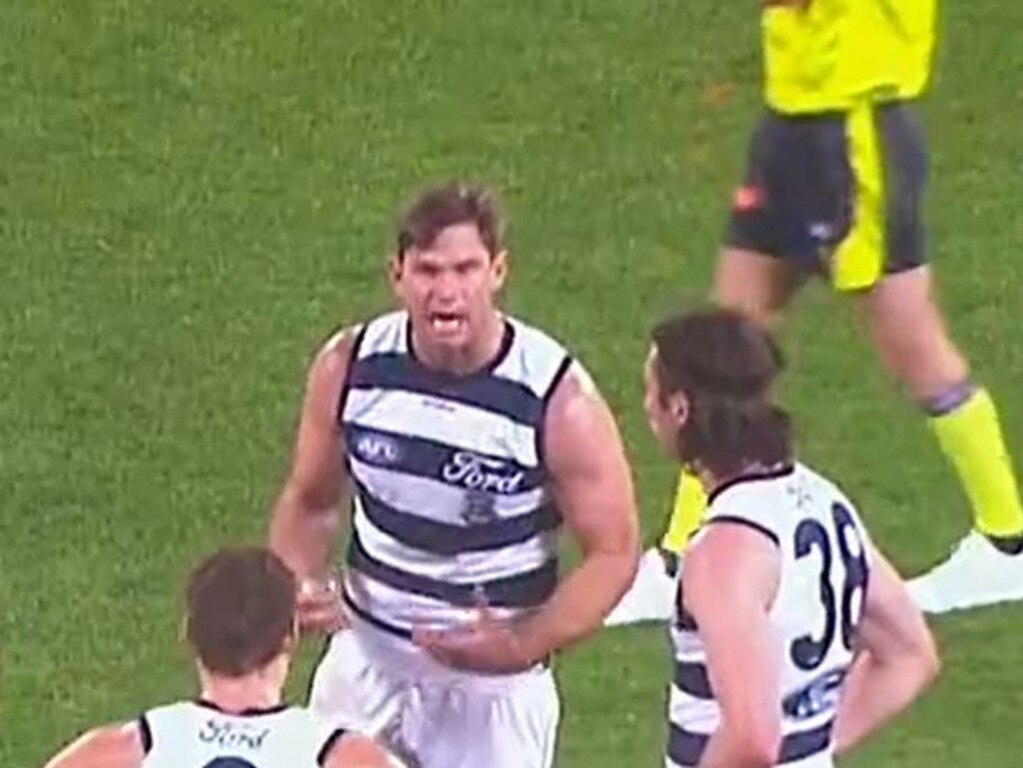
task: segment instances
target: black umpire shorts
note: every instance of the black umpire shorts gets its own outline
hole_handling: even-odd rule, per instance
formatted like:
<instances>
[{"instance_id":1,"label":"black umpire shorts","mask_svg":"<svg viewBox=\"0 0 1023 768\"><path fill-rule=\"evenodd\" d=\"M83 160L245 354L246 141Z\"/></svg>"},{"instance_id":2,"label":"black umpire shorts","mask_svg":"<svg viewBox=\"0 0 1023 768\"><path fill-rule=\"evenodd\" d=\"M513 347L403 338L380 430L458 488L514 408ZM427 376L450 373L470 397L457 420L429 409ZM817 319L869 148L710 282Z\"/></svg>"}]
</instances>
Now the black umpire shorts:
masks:
<instances>
[{"instance_id":1,"label":"black umpire shorts","mask_svg":"<svg viewBox=\"0 0 1023 768\"><path fill-rule=\"evenodd\" d=\"M867 289L885 275L910 269L925 263L922 203L927 177L927 156L923 135L909 102L867 103L848 111L792 116L769 111L762 116L751 141L745 179L734 195L726 245L790 260L803 271L827 274L839 290Z\"/></svg>"}]
</instances>

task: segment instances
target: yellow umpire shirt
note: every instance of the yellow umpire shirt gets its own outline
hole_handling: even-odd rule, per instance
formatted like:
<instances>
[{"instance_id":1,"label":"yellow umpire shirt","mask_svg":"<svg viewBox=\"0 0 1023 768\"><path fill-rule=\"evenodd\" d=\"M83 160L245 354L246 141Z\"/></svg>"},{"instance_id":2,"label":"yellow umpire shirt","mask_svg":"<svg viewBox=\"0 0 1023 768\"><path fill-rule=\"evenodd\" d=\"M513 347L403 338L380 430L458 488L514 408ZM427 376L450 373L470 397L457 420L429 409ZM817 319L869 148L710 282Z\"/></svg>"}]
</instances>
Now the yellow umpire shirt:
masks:
<instances>
[{"instance_id":1,"label":"yellow umpire shirt","mask_svg":"<svg viewBox=\"0 0 1023 768\"><path fill-rule=\"evenodd\" d=\"M881 101L913 99L921 94L929 80L935 38L936 0L809 0L804 7L777 5L765 9L762 18L766 100L769 107L783 114L801 114L848 109L862 99Z\"/></svg>"}]
</instances>

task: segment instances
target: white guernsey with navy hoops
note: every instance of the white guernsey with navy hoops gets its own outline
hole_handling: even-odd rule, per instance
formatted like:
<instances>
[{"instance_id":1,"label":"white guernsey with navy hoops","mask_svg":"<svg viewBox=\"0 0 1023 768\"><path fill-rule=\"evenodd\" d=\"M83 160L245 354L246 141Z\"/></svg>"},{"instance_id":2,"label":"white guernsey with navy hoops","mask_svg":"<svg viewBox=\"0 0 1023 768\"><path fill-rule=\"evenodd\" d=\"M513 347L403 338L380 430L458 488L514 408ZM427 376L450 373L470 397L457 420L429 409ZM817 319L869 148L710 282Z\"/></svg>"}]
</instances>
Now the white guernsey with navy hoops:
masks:
<instances>
[{"instance_id":1,"label":"white guernsey with navy hoops","mask_svg":"<svg viewBox=\"0 0 1023 768\"><path fill-rule=\"evenodd\" d=\"M781 558L780 584L769 614L779 638L780 699L778 703L783 737L777 765L789 768L832 768L832 733L841 686L853 659L855 635L869 576L867 534L854 507L835 485L806 467L798 464L770 473L744 478L721 487L711 496L704 525L712 525L724 521L748 525L778 545ZM665 763L667 767L697 765L708 740L719 724L720 714L706 670L706 652L695 623L681 605L684 592L684 557L675 618L671 632L675 664L669 702L669 735Z\"/></svg>"},{"instance_id":2,"label":"white guernsey with navy hoops","mask_svg":"<svg viewBox=\"0 0 1023 768\"><path fill-rule=\"evenodd\" d=\"M316 725L310 713L305 708L282 706L260 710L250 710L237 714L226 713L207 701L176 703L147 711L139 719L145 755L141 768L319 768L344 730L325 731Z\"/></svg>"},{"instance_id":3,"label":"white guernsey with navy hoops","mask_svg":"<svg viewBox=\"0 0 1023 768\"><path fill-rule=\"evenodd\" d=\"M470 375L456 376L426 368L415 357L407 313L397 312L376 318L358 331L339 408L353 495L353 514L343 595L354 626L335 635L314 680L311 703L315 712L382 739L408 760L423 766L518 766L540 768L550 765L558 713L557 696L549 670L542 667L518 675L498 676L469 675L443 667L409 641L413 627L452 628L470 621L482 600L500 615L512 617L540 607L556 587L560 516L550 497L542 450L544 418L547 400L573 361L563 348L543 332L507 317L500 351L490 364Z\"/></svg>"}]
</instances>

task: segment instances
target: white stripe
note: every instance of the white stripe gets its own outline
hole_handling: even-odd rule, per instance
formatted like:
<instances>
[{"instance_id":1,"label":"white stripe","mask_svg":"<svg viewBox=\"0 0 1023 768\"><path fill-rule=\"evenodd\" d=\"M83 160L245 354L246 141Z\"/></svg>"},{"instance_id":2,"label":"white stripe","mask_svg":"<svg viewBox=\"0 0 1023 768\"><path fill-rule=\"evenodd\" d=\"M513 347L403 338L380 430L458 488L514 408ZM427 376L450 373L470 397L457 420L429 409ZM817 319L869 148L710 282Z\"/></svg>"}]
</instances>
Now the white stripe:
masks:
<instances>
[{"instance_id":1,"label":"white stripe","mask_svg":"<svg viewBox=\"0 0 1023 768\"><path fill-rule=\"evenodd\" d=\"M514 327L514 342L508 353L492 371L492 375L525 385L538 397L544 397L563 360L568 354L564 347L542 330L509 316L504 316L505 320ZM368 323L358 353L358 360L376 354L407 353L407 331L409 319L407 312L399 311L378 316Z\"/></svg>"},{"instance_id":2,"label":"white stripe","mask_svg":"<svg viewBox=\"0 0 1023 768\"><path fill-rule=\"evenodd\" d=\"M307 711L295 706L279 712L259 715L233 715L216 712L209 708L189 702L180 702L144 712L152 737L152 748L140 764L145 768L180 768L181 764L203 765L215 760L223 751L222 745L201 739L199 734L213 715L220 721L244 723L245 728L257 728L266 733L261 743L262 765L288 765L297 768L315 768L317 752L325 739Z\"/></svg>"},{"instance_id":3,"label":"white stripe","mask_svg":"<svg viewBox=\"0 0 1023 768\"><path fill-rule=\"evenodd\" d=\"M689 661L706 661L706 650L698 632L679 629L673 625L670 630L671 645L676 658Z\"/></svg>"},{"instance_id":4,"label":"white stripe","mask_svg":"<svg viewBox=\"0 0 1023 768\"><path fill-rule=\"evenodd\" d=\"M674 660L684 663L691 664L696 663L706 665L706 654L701 651L696 651L688 652L676 650L674 654Z\"/></svg>"},{"instance_id":5,"label":"white stripe","mask_svg":"<svg viewBox=\"0 0 1023 768\"><path fill-rule=\"evenodd\" d=\"M479 582L512 577L538 568L557 555L559 537L557 532L549 532L536 536L525 542L497 549L453 555L439 555L406 546L372 524L357 504L352 523L367 553L380 562L408 573L454 584L472 585Z\"/></svg>"},{"instance_id":6,"label":"white stripe","mask_svg":"<svg viewBox=\"0 0 1023 768\"><path fill-rule=\"evenodd\" d=\"M502 415L480 408L451 401L401 390L389 390L353 388L348 393L343 416L345 422L353 422L364 427L424 438L465 450L496 456L511 458L524 466L533 467L538 464L534 427L517 423Z\"/></svg>"},{"instance_id":7,"label":"white stripe","mask_svg":"<svg viewBox=\"0 0 1023 768\"><path fill-rule=\"evenodd\" d=\"M464 524L461 514L465 503L465 490L437 480L398 472L366 464L351 455L350 460L352 475L369 490L375 498L399 511L437 522L460 525ZM537 488L527 492L507 495L493 494L494 511L500 518L510 518L533 512L545 502L547 494L545 488Z\"/></svg>"},{"instance_id":8,"label":"white stripe","mask_svg":"<svg viewBox=\"0 0 1023 768\"><path fill-rule=\"evenodd\" d=\"M407 312L392 312L373 319L367 326L357 353L358 360L371 355L392 352L406 352L406 334Z\"/></svg>"},{"instance_id":9,"label":"white stripe","mask_svg":"<svg viewBox=\"0 0 1023 768\"><path fill-rule=\"evenodd\" d=\"M720 722L720 707L715 700L702 699L689 695L672 683L670 689L668 712L670 722L687 731L698 734L709 735L716 730Z\"/></svg>"},{"instance_id":10,"label":"white stripe","mask_svg":"<svg viewBox=\"0 0 1023 768\"><path fill-rule=\"evenodd\" d=\"M515 330L515 341L511 350L493 371L493 375L526 385L536 396L542 398L546 395L554 377L567 353L561 345L541 330L512 318L507 318Z\"/></svg>"}]
</instances>

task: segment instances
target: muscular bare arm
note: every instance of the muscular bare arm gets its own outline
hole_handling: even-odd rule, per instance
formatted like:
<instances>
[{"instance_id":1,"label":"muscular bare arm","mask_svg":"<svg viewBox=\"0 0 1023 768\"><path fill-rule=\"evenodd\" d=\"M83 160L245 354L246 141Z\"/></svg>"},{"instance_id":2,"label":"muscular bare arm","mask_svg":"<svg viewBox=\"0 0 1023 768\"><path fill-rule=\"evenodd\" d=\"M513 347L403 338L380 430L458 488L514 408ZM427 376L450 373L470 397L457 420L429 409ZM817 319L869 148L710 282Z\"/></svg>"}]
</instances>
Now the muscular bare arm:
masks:
<instances>
[{"instance_id":1,"label":"muscular bare arm","mask_svg":"<svg viewBox=\"0 0 1023 768\"><path fill-rule=\"evenodd\" d=\"M553 595L537 613L523 622L518 631L526 657L536 661L593 633L631 584L639 559L638 523L631 473L613 416L586 372L575 365L559 384L548 405L543 443L545 457L552 480L552 492L567 529L581 548L581 563L560 582Z\"/></svg>"},{"instance_id":2,"label":"muscular bare arm","mask_svg":"<svg viewBox=\"0 0 1023 768\"><path fill-rule=\"evenodd\" d=\"M759 532L738 523L713 523L687 552L683 569L685 607L694 618L706 648L709 679L721 711L721 724L712 736L699 764L700 768L767 768L775 764L781 742L781 719L779 705L778 640L767 616L777 590L780 566L777 546Z\"/></svg>"},{"instance_id":3,"label":"muscular bare arm","mask_svg":"<svg viewBox=\"0 0 1023 768\"><path fill-rule=\"evenodd\" d=\"M843 686L834 735L836 753L840 755L847 752L909 705L930 683L939 671L939 660L934 640L919 610L913 602L896 571L875 549L871 554L870 582L857 635L860 649Z\"/></svg>"},{"instance_id":4,"label":"muscular bare arm","mask_svg":"<svg viewBox=\"0 0 1023 768\"><path fill-rule=\"evenodd\" d=\"M137 722L125 723L127 724L107 726L94 729L84 734L66 747L46 764L44 768L139 768L145 755L141 731Z\"/></svg>"},{"instance_id":5,"label":"muscular bare arm","mask_svg":"<svg viewBox=\"0 0 1023 768\"><path fill-rule=\"evenodd\" d=\"M337 410L353 344L351 333L339 332L325 344L310 366L289 475L273 509L269 530L269 545L292 569L305 587L300 593L299 609L301 624L307 628L332 630L338 628L341 618L336 596L315 586L327 570L339 522L338 508L347 490L344 441L337 419Z\"/></svg>"}]
</instances>

